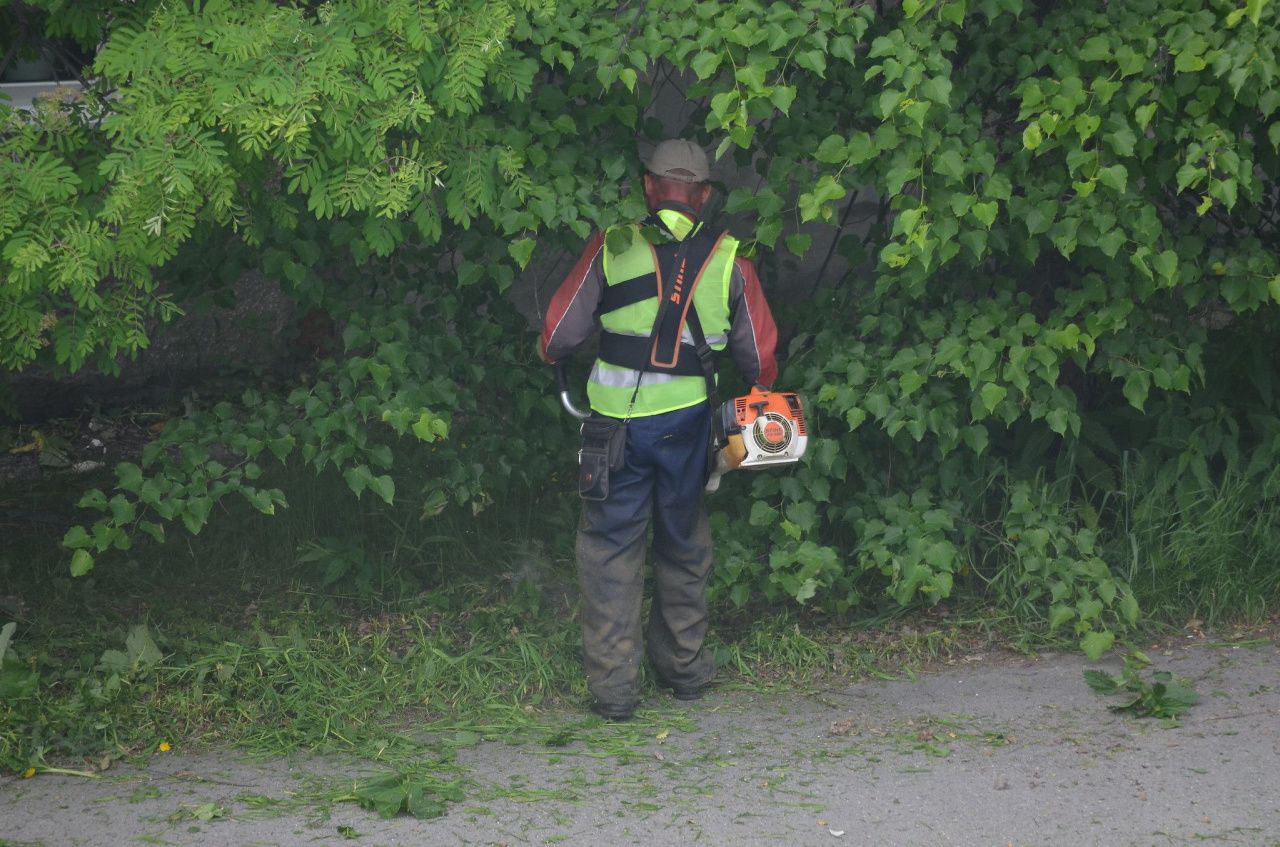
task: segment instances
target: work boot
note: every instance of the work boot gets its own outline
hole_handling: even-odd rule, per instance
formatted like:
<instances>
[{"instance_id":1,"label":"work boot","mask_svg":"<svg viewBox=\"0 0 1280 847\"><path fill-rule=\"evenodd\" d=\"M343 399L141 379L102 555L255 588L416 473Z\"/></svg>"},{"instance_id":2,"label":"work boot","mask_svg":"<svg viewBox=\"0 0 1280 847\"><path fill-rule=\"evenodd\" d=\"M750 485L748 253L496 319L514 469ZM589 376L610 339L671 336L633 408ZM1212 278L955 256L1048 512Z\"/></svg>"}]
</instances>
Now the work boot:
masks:
<instances>
[{"instance_id":1,"label":"work boot","mask_svg":"<svg viewBox=\"0 0 1280 847\"><path fill-rule=\"evenodd\" d=\"M708 686L704 685L702 686L687 687L681 686L672 686L671 688L673 697L677 700L684 701L693 701L702 699Z\"/></svg>"},{"instance_id":2,"label":"work boot","mask_svg":"<svg viewBox=\"0 0 1280 847\"><path fill-rule=\"evenodd\" d=\"M629 721L634 715L634 705L627 704L607 703L596 700L592 700L590 707L593 712L607 720L617 722Z\"/></svg>"},{"instance_id":3,"label":"work boot","mask_svg":"<svg viewBox=\"0 0 1280 847\"><path fill-rule=\"evenodd\" d=\"M678 684L669 681L664 678L653 668L654 679L659 687L670 689L674 698L681 701L692 701L702 699L707 691L713 684L713 679L696 685Z\"/></svg>"}]
</instances>

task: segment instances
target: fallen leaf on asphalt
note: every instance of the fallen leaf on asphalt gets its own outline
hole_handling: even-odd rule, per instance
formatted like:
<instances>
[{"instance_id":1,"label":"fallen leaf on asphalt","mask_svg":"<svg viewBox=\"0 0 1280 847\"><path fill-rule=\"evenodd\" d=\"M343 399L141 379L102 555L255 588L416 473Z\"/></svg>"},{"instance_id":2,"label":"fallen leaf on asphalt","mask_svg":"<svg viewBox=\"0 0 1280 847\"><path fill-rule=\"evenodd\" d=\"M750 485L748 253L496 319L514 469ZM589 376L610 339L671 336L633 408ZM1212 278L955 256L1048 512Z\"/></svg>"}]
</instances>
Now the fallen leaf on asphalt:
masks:
<instances>
[{"instance_id":1,"label":"fallen leaf on asphalt","mask_svg":"<svg viewBox=\"0 0 1280 847\"><path fill-rule=\"evenodd\" d=\"M829 734L833 736L844 736L850 733L854 726L854 721L851 717L847 719L836 721L831 724L829 730Z\"/></svg>"}]
</instances>

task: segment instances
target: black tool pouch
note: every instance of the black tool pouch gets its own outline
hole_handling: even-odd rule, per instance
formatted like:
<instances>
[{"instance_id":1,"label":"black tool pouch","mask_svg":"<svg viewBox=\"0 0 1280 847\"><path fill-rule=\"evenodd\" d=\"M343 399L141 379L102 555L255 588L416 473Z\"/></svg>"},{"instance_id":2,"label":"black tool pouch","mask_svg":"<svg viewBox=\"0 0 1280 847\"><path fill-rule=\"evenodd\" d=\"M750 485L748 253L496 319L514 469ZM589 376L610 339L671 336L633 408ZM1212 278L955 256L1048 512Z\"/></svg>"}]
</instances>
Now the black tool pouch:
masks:
<instances>
[{"instance_id":1,"label":"black tool pouch","mask_svg":"<svg viewBox=\"0 0 1280 847\"><path fill-rule=\"evenodd\" d=\"M579 495L586 500L604 500L608 497L610 472L621 468L624 460L626 435L626 422L605 416L593 415L583 421L581 429L581 448L579 454Z\"/></svg>"}]
</instances>

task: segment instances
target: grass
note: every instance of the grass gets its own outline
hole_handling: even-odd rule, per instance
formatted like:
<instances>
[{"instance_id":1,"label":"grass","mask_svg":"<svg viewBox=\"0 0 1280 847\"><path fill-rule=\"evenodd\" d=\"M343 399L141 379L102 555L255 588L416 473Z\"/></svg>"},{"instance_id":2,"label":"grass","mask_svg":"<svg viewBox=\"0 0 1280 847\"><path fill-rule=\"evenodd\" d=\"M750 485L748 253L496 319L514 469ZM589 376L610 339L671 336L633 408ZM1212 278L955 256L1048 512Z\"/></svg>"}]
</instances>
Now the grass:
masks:
<instances>
[{"instance_id":1,"label":"grass","mask_svg":"<svg viewBox=\"0 0 1280 847\"><path fill-rule=\"evenodd\" d=\"M540 744L586 742L591 754L621 758L681 717L667 708L642 708L635 723L614 727L586 715L571 547L572 513L535 521L533 507L458 522L421 520L403 510L352 508L339 480L300 479L287 487L299 493L285 514L271 520L245 511L223 515L194 540L177 533L165 545L142 544L77 581L68 576L55 527L19 527L0 555L0 581L17 614L14 651L41 679L35 695L0 705L0 764L14 771L41 769L153 755L162 742L188 747L230 742L264 758L299 750L339 751L381 766L406 769L429 759L442 774L450 770L456 749L489 737ZM721 662L725 686L814 685L825 673L889 675L883 668L928 661L958 649L962 628L939 618L925 628L900 628L894 636L863 621L860 629L784 611L718 609L711 645ZM52 487L0 498L11 505L48 507L60 494ZM669 701L646 681L647 704Z\"/></svg>"},{"instance_id":2,"label":"grass","mask_svg":"<svg viewBox=\"0 0 1280 847\"><path fill-rule=\"evenodd\" d=\"M1198 482L1190 474L1172 484L1137 463L1126 464L1118 510L1121 526L1109 557L1130 582L1147 617L1180 625L1193 618L1204 626L1262 621L1280 609L1280 564L1275 555L1280 546L1280 468L1258 479L1230 469L1220 479Z\"/></svg>"},{"instance_id":3,"label":"grass","mask_svg":"<svg viewBox=\"0 0 1280 847\"><path fill-rule=\"evenodd\" d=\"M648 682L636 721L610 725L586 713L572 558L572 499L558 498L470 518L422 520L406 508L353 507L339 480L301 477L279 483L294 494L290 509L272 520L247 511L222 514L195 540L176 532L165 545L142 544L78 581L70 578L57 544L61 528L9 526L0 562L0 620L16 618L15 653L41 680L32 696L0 703L0 766L11 770L69 768L92 773L105 759L146 759L165 741L180 750L228 743L265 758L303 750L346 754L351 774L309 791L311 798L358 797L359 780L371 774L400 774L437 788L466 780L455 759L458 751L487 739L543 746L550 754L626 761L647 757L657 732L690 729L688 716ZM917 668L982 652L1019 636L1007 614L959 600L938 608L836 618L760 605L714 610L711 640L725 689L783 686L818 691L832 679L910 676ZM0 495L0 505L46 510L66 494L49 485ZM1141 542L1189 556L1192 536L1157 532L1148 518ZM1266 524L1240 510L1231 538L1261 547L1268 538ZM1254 606L1217 586L1211 593Z\"/></svg>"}]
</instances>

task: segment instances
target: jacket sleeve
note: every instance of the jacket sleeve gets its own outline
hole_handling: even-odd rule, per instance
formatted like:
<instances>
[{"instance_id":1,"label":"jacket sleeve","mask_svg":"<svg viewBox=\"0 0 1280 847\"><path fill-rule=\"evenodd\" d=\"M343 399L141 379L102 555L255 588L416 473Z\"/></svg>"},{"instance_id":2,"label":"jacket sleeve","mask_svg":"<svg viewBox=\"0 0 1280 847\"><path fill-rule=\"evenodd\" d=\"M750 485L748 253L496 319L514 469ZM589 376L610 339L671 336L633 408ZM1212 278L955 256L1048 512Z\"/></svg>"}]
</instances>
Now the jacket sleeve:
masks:
<instances>
[{"instance_id":1,"label":"jacket sleeve","mask_svg":"<svg viewBox=\"0 0 1280 847\"><path fill-rule=\"evenodd\" d=\"M777 329L754 266L750 260L737 256L730 281L730 318L729 347L736 366L746 380L770 388L779 374L776 359Z\"/></svg>"},{"instance_id":2,"label":"jacket sleeve","mask_svg":"<svg viewBox=\"0 0 1280 847\"><path fill-rule=\"evenodd\" d=\"M600 325L596 312L604 286L602 263L603 234L597 232L589 239L583 252L574 267L553 296L546 315L541 340L541 351L544 359L553 363L569 355L590 338Z\"/></svg>"}]
</instances>

